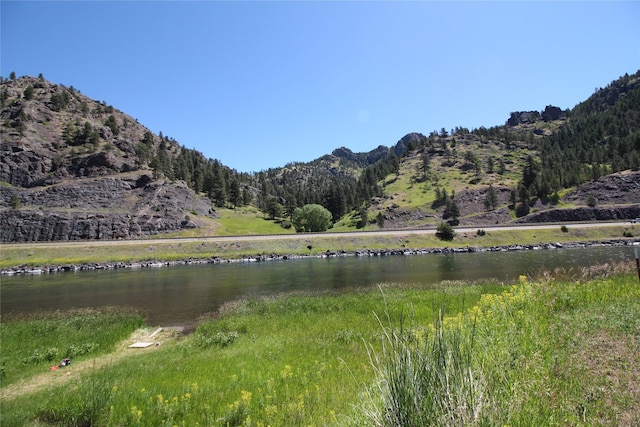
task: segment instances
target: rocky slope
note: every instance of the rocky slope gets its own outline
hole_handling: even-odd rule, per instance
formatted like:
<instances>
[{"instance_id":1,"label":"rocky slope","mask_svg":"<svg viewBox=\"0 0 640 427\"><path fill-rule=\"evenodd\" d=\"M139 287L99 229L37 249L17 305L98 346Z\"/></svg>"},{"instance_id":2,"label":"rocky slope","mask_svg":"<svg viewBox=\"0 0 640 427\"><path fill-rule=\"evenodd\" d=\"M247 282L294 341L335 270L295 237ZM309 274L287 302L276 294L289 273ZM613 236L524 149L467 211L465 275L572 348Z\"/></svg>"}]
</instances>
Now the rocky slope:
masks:
<instances>
[{"instance_id":1,"label":"rocky slope","mask_svg":"<svg viewBox=\"0 0 640 427\"><path fill-rule=\"evenodd\" d=\"M380 146L368 153L355 153L344 146L310 163L296 163L254 174L238 174L161 134L155 135L131 117L105 103L89 99L73 88L51 83L41 78L23 77L15 79L0 79L0 240L4 242L59 240L135 238L197 226L200 217L217 217L209 199L194 192L205 193L219 206L240 206L249 202L259 205L272 196L283 204L292 194L299 204L314 203L332 204L342 209L340 202L351 203L346 212L339 212L335 217L346 216L360 204L372 202L368 220L382 212L385 228L397 228L433 226L443 219L444 207L434 206L424 193L441 189L453 194L460 212L459 225L478 226L516 222L572 221L636 218L640 201L640 173L631 171L610 175L578 187L565 195L558 207L536 201L527 216L516 220L509 208L511 189L516 188L528 156L538 157L540 142L568 123L567 112L550 106L541 112L513 112L506 126L473 130L458 128L429 134L409 133L390 148ZM489 183L497 193L497 208L487 212L484 203ZM411 199L426 200L420 207L406 201Z\"/></svg>"},{"instance_id":2,"label":"rocky slope","mask_svg":"<svg viewBox=\"0 0 640 427\"><path fill-rule=\"evenodd\" d=\"M2 109L0 113L0 182L0 240L4 242L55 240L134 238L196 226L189 216L196 215L217 216L208 199L197 195L183 182L168 182L148 167L150 156L163 143L168 152L178 152L181 148L175 141L154 135L131 117L105 104L91 100L73 89L51 83L39 78L23 77L13 80L4 80L1 84Z\"/></svg>"},{"instance_id":3,"label":"rocky slope","mask_svg":"<svg viewBox=\"0 0 640 427\"><path fill-rule=\"evenodd\" d=\"M498 201L496 210L487 211L484 204L488 188L463 190L455 194L455 199L460 211L459 225L464 226L487 226L496 224L589 221L630 220L640 217L640 171L625 171L606 176L579 186L567 193L558 205L537 201L531 208L531 213L521 218L514 218L509 208L511 188L496 185L495 190ZM435 211L393 205L385 208L385 228L420 227L429 222L444 220L443 216L444 208L442 207ZM591 196L595 199L596 206L588 206Z\"/></svg>"}]
</instances>

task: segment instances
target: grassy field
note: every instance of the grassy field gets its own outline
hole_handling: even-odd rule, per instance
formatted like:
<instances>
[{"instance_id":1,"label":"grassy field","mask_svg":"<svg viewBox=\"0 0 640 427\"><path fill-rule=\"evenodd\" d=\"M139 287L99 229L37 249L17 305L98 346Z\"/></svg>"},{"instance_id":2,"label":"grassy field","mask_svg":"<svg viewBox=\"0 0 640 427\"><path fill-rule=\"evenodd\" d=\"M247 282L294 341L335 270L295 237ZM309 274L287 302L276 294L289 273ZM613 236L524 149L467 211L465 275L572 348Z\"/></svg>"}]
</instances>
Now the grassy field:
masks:
<instances>
[{"instance_id":1,"label":"grassy field","mask_svg":"<svg viewBox=\"0 0 640 427\"><path fill-rule=\"evenodd\" d=\"M20 245L0 245L0 268L9 268L17 266L37 266L117 262L185 260L190 258L205 259L217 256L226 259L232 259L249 256L275 254L286 255L316 255L330 251L343 250L349 252L365 249L432 248L463 247L486 247L516 244L523 245L556 242L571 242L622 238L625 232L632 235L637 235L637 227L631 225L624 227L574 228L568 226L565 232L560 227L544 230L492 231L480 236L477 232L457 233L453 241L442 241L431 234L412 234L387 236L367 234L355 237L345 237L338 233L295 239L279 239L269 240L213 242L205 239L188 242L174 242L170 240L144 240L123 242L122 244L103 244L103 242L87 242L71 245L63 244L54 246L34 244Z\"/></svg>"},{"instance_id":2,"label":"grassy field","mask_svg":"<svg viewBox=\"0 0 640 427\"><path fill-rule=\"evenodd\" d=\"M220 218L217 220L216 235L221 236L246 235L283 234L294 234L295 230L292 228L286 229L281 226L279 220L273 220L268 218L256 208L252 206L247 206L234 209L233 210L225 209L220 209Z\"/></svg>"},{"instance_id":3,"label":"grassy field","mask_svg":"<svg viewBox=\"0 0 640 427\"><path fill-rule=\"evenodd\" d=\"M378 425L382 426L469 425L636 425L640 420L640 352L640 284L627 267L601 266L599 279L588 279L579 272L554 272L534 279L521 276L519 282L505 287L489 283L442 283L434 287L380 285L378 290L353 290L345 293L295 294L270 299L237 301L225 307L215 318L203 319L195 333L144 351L123 348L124 355L111 364L100 363L104 356L94 352L78 356L70 366L45 375L66 376L62 382L24 389L22 393L9 393L37 371L47 371L50 361L33 362L27 375L20 360L53 345L58 347L79 346L88 338L70 332L68 343L41 345L44 335L61 336L55 333L67 323L62 315L48 321L46 329L24 327L21 320L2 322L3 370L1 421L2 426L47 425L145 425L270 426ZM109 331L111 322L94 323L94 340ZM129 323L122 330L131 331L136 325Z\"/></svg>"}]
</instances>

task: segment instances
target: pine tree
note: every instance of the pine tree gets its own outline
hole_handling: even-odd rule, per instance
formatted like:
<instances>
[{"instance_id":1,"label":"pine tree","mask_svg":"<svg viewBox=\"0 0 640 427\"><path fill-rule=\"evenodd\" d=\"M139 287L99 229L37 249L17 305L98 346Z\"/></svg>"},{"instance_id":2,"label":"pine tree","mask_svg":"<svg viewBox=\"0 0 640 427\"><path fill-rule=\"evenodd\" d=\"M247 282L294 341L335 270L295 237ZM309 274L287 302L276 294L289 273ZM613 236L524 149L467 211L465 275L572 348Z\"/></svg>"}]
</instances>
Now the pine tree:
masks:
<instances>
[{"instance_id":1,"label":"pine tree","mask_svg":"<svg viewBox=\"0 0 640 427\"><path fill-rule=\"evenodd\" d=\"M485 197L484 202L485 209L489 211L494 210L496 209L498 202L498 198L495 190L491 184L488 189Z\"/></svg>"}]
</instances>

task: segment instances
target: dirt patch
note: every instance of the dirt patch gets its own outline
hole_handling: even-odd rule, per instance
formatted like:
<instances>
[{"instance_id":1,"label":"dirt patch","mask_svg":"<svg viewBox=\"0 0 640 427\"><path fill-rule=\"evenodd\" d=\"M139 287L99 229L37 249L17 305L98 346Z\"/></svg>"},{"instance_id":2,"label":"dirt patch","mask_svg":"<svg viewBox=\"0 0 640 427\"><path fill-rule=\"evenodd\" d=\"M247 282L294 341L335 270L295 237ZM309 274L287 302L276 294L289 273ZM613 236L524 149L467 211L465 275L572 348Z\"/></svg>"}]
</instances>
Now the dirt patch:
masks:
<instances>
[{"instance_id":1,"label":"dirt patch","mask_svg":"<svg viewBox=\"0 0 640 427\"><path fill-rule=\"evenodd\" d=\"M60 386L80 377L83 372L98 369L118 362L129 357L134 357L158 349L164 344L172 341L182 334L182 328L171 327L160 330L145 328L134 331L130 337L118 344L113 352L78 362L72 360L71 364L53 371L48 370L32 377L10 385L0 390L0 400L8 400L34 393L47 388ZM145 348L128 348L131 344L142 341L154 343L150 346Z\"/></svg>"},{"instance_id":2,"label":"dirt patch","mask_svg":"<svg viewBox=\"0 0 640 427\"><path fill-rule=\"evenodd\" d=\"M600 331L595 334L583 337L582 344L575 361L583 370L582 375L594 378L595 385L584 396L585 403L602 398L605 407L613 409L616 413L616 419L609 419L599 414L598 424L605 425L635 426L640 425L640 351L640 336L613 336L605 331Z\"/></svg>"}]
</instances>

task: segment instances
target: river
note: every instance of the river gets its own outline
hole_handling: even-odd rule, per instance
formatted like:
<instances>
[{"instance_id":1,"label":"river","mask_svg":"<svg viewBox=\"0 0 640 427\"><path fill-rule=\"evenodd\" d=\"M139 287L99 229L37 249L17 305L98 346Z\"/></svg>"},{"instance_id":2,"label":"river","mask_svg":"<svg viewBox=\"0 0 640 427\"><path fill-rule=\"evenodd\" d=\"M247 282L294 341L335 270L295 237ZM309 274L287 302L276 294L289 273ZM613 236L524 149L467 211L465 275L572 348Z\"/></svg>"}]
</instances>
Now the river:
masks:
<instances>
[{"instance_id":1,"label":"river","mask_svg":"<svg viewBox=\"0 0 640 427\"><path fill-rule=\"evenodd\" d=\"M444 280L482 280L491 279L502 282L516 281L519 275L531 275L543 270L552 270L559 267L576 269L609 262L635 262L633 247L594 247L566 249L464 253L374 257L307 258L281 261L190 265L135 270L127 269L2 277L0 289L0 313L30 313L42 310L111 306L127 306L139 309L146 313L148 324L165 326L190 324L203 314L213 312L226 302L241 298L273 295L294 291L310 291L372 286L382 282L434 284Z\"/></svg>"}]
</instances>

